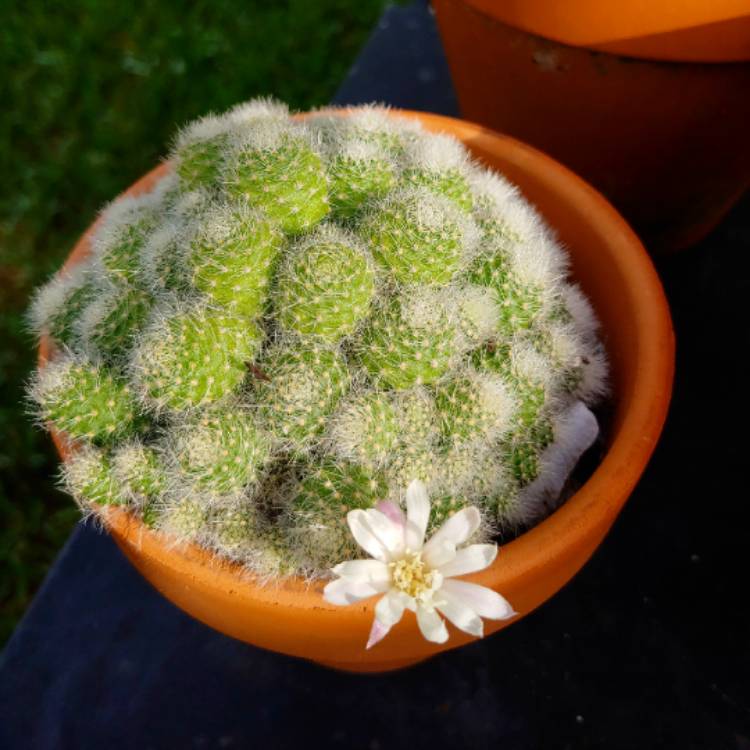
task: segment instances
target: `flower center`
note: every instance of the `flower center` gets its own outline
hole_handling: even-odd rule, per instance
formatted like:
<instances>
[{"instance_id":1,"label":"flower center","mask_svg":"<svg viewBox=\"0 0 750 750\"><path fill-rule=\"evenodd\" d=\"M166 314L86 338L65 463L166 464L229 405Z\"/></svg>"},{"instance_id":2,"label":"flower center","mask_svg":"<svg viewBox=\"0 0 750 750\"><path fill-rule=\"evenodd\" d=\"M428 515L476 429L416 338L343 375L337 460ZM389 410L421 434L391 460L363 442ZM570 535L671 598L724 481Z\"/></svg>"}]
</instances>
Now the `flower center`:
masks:
<instances>
[{"instance_id":1,"label":"flower center","mask_svg":"<svg viewBox=\"0 0 750 750\"><path fill-rule=\"evenodd\" d=\"M435 588L439 574L428 569L421 557L421 552L411 552L407 550L402 558L389 564L391 570L392 582L394 587L414 598L421 598L427 593Z\"/></svg>"}]
</instances>

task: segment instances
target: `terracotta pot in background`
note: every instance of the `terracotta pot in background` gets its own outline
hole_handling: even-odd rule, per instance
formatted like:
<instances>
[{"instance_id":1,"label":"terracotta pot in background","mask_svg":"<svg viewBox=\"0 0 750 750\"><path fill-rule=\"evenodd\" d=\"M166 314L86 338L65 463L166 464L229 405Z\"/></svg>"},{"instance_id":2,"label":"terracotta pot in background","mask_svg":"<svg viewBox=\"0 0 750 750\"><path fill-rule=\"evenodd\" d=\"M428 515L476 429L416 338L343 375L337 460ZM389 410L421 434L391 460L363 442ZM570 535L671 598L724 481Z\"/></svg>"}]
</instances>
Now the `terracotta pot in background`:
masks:
<instances>
[{"instance_id":1,"label":"terracotta pot in background","mask_svg":"<svg viewBox=\"0 0 750 750\"><path fill-rule=\"evenodd\" d=\"M477 159L505 174L541 212L571 253L574 275L593 304L603 325L603 338L611 361L614 415L607 439L606 456L585 485L554 514L504 547L491 567L465 578L503 593L522 617L554 594L580 569L604 537L637 482L655 446L664 421L671 392L674 357L674 342L669 312L657 275L640 242L616 211L592 188L553 160L515 140L458 120L426 114L400 113L420 120L428 130L447 132L459 138ZM104 516L116 543L145 578L177 606L219 631L256 645L350 671L383 671L410 665L473 640L449 625L450 639L441 645L424 641L410 612L372 651L364 648L372 622L374 605L372 600L347 607L330 606L322 597L322 584L309 586L297 578L264 587L239 575L238 567L219 560L195 546L172 547L163 537L148 530L137 517L113 507ZM128 189L128 195L148 191L170 166L165 163ZM79 263L90 251L91 228L73 250L67 264ZM59 435L53 435L63 460L73 448ZM40 346L40 366L53 354L48 338ZM488 635L516 620L485 623Z\"/></svg>"},{"instance_id":2,"label":"terracotta pot in background","mask_svg":"<svg viewBox=\"0 0 750 750\"><path fill-rule=\"evenodd\" d=\"M750 184L750 9L733 0L711 4L692 0L676 8L653 0L629 0L613 5L596 0L500 2L489 0L432 0L463 116L528 142L565 163L603 192L638 230L653 253L681 249L697 242L719 222Z\"/></svg>"}]
</instances>

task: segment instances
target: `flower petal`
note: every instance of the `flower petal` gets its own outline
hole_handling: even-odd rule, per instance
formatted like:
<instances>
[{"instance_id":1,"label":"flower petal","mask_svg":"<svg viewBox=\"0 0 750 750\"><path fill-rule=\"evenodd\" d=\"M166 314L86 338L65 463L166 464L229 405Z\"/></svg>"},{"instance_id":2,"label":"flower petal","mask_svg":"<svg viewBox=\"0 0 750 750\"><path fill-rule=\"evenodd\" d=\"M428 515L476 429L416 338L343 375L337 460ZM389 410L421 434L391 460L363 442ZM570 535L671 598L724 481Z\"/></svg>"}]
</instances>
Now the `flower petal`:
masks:
<instances>
[{"instance_id":1,"label":"flower petal","mask_svg":"<svg viewBox=\"0 0 750 750\"><path fill-rule=\"evenodd\" d=\"M483 622L476 612L466 605L461 598L455 596L444 589L439 593L442 600L436 607L443 615L459 629L471 635L478 637L483 637Z\"/></svg>"},{"instance_id":2,"label":"flower petal","mask_svg":"<svg viewBox=\"0 0 750 750\"><path fill-rule=\"evenodd\" d=\"M335 566L332 570L335 574L343 578L356 583L367 583L384 592L390 587L391 575L387 564L381 561L373 559L366 559L364 560L355 560L343 562Z\"/></svg>"},{"instance_id":3,"label":"flower petal","mask_svg":"<svg viewBox=\"0 0 750 750\"><path fill-rule=\"evenodd\" d=\"M380 502L374 507L388 517L392 522L403 527L405 526L406 520L402 510L397 504L391 501L384 500Z\"/></svg>"},{"instance_id":4,"label":"flower petal","mask_svg":"<svg viewBox=\"0 0 750 750\"><path fill-rule=\"evenodd\" d=\"M345 606L371 597L383 591L370 584L363 582L356 582L342 578L330 582L325 586L323 594L326 601L335 605Z\"/></svg>"},{"instance_id":5,"label":"flower petal","mask_svg":"<svg viewBox=\"0 0 750 750\"><path fill-rule=\"evenodd\" d=\"M478 571L487 567L495 560L497 553L497 545L493 544L474 544L457 551L453 559L439 567L440 571L444 577L459 576Z\"/></svg>"},{"instance_id":6,"label":"flower petal","mask_svg":"<svg viewBox=\"0 0 750 750\"><path fill-rule=\"evenodd\" d=\"M451 541L445 540L436 544L429 544L425 546L422 556L425 563L432 569L439 569L448 564L456 557L456 545Z\"/></svg>"},{"instance_id":7,"label":"flower petal","mask_svg":"<svg viewBox=\"0 0 750 750\"><path fill-rule=\"evenodd\" d=\"M409 597L403 592L392 589L384 596L379 600L375 608L375 617L383 625L389 628L399 622L403 615L405 609L408 605Z\"/></svg>"},{"instance_id":8,"label":"flower petal","mask_svg":"<svg viewBox=\"0 0 750 750\"><path fill-rule=\"evenodd\" d=\"M443 620L434 609L428 609L424 607L418 606L416 613L418 624L423 636L429 641L437 643L444 643L448 638L448 632Z\"/></svg>"},{"instance_id":9,"label":"flower petal","mask_svg":"<svg viewBox=\"0 0 750 750\"><path fill-rule=\"evenodd\" d=\"M429 540L424 547L425 555L429 555L432 549L437 547L447 541L451 542L457 547L469 539L480 526L481 518L479 511L476 507L470 506L459 511L447 519Z\"/></svg>"},{"instance_id":10,"label":"flower petal","mask_svg":"<svg viewBox=\"0 0 750 750\"><path fill-rule=\"evenodd\" d=\"M445 579L439 593L445 594L457 601L461 602L482 617L491 619L502 620L510 618L517 614L507 600L496 592L486 587L464 581L452 579Z\"/></svg>"},{"instance_id":11,"label":"flower petal","mask_svg":"<svg viewBox=\"0 0 750 750\"><path fill-rule=\"evenodd\" d=\"M364 510L358 509L350 511L347 515L347 522L354 538L360 546L374 558L383 562L388 562L394 554L399 554L403 546L403 531L382 513L374 509Z\"/></svg>"},{"instance_id":12,"label":"flower petal","mask_svg":"<svg viewBox=\"0 0 750 750\"><path fill-rule=\"evenodd\" d=\"M403 554L404 544L404 529L403 525L393 522L387 515L374 508L364 511L367 515L371 530L382 542L389 554L389 560L395 557L399 557Z\"/></svg>"},{"instance_id":13,"label":"flower petal","mask_svg":"<svg viewBox=\"0 0 750 750\"><path fill-rule=\"evenodd\" d=\"M384 626L376 617L373 621L368 640L366 645L366 649L370 649L386 636L389 631L391 626Z\"/></svg>"},{"instance_id":14,"label":"flower petal","mask_svg":"<svg viewBox=\"0 0 750 750\"><path fill-rule=\"evenodd\" d=\"M406 492L407 518L405 537L405 546L412 551L420 551L424 543L424 538L430 515L430 503L425 486L420 480L413 480L409 485Z\"/></svg>"}]
</instances>

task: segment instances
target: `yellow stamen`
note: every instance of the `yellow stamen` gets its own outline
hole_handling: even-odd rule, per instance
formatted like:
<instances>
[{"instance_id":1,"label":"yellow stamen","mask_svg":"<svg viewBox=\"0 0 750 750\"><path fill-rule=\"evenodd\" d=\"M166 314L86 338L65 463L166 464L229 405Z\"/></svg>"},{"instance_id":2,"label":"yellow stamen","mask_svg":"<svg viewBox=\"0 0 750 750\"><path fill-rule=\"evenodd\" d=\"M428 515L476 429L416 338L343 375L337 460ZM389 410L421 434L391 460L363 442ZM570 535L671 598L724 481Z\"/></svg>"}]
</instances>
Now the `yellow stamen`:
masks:
<instances>
[{"instance_id":1,"label":"yellow stamen","mask_svg":"<svg viewBox=\"0 0 750 750\"><path fill-rule=\"evenodd\" d=\"M434 573L428 569L421 557L421 552L412 552L407 550L403 558L390 563L392 581L395 588L415 598L419 597L433 588L435 580Z\"/></svg>"}]
</instances>

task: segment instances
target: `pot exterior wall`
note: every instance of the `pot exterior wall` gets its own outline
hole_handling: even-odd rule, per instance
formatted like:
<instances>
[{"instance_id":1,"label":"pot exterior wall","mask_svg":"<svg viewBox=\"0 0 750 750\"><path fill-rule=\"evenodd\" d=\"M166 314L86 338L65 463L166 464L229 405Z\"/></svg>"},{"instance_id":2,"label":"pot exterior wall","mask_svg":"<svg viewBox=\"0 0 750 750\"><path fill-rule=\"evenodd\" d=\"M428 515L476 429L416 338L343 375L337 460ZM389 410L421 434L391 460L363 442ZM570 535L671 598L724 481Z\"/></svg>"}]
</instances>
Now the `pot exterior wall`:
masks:
<instances>
[{"instance_id":1,"label":"pot exterior wall","mask_svg":"<svg viewBox=\"0 0 750 750\"><path fill-rule=\"evenodd\" d=\"M600 190L642 234L652 252L684 249L704 237L722 218L750 184L750 139L746 125L750 120L750 63L702 64L638 60L560 44L501 23L462 0L432 0L463 116L534 145L573 169Z\"/></svg>"},{"instance_id":2,"label":"pot exterior wall","mask_svg":"<svg viewBox=\"0 0 750 750\"><path fill-rule=\"evenodd\" d=\"M248 596L234 567L214 563L213 575L206 576L204 556L191 549L176 549L167 557L158 552L164 542L125 513L115 512L109 520L108 527L117 545L143 577L176 606L207 625L229 636L262 648L314 661L338 670L353 672L385 672L412 666L433 656L437 650L415 633L403 630L404 622L379 646L377 655L364 650L369 630L370 616L354 618L348 621L343 610L331 613L327 624L323 606L314 619L303 609L290 602L280 588L270 585L265 589L266 597ZM554 566L545 567L534 575L516 578L504 588L504 594L514 605L520 616L506 621L485 621L486 635L494 633L521 619L553 596L578 572L601 542L609 528L609 524L592 530L581 542L568 548L565 556L557 558ZM450 625L450 648L468 643L471 639ZM315 595L322 597L321 587L317 585ZM415 650L414 643L424 647Z\"/></svg>"}]
</instances>

